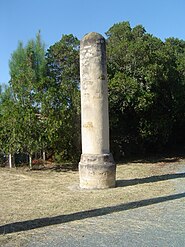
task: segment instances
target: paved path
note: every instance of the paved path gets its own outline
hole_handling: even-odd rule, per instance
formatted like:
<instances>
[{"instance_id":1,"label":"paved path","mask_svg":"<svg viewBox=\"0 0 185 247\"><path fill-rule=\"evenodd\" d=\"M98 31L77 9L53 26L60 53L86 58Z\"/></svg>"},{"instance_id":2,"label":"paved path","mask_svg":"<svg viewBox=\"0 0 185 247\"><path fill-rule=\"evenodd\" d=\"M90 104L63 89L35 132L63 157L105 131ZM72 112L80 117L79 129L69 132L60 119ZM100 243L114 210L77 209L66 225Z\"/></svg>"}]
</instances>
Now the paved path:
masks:
<instances>
[{"instance_id":1,"label":"paved path","mask_svg":"<svg viewBox=\"0 0 185 247\"><path fill-rule=\"evenodd\" d=\"M39 247L43 246L60 247L58 246L74 247L79 246L83 247L90 246L113 247L117 246L124 247L155 246L167 247L177 246L185 247L185 192L176 198L169 198L170 200L153 204L132 209L124 210L119 212L93 218L88 218L75 223L71 222L57 227L51 228L31 239L27 246L31 247L35 246Z\"/></svg>"}]
</instances>

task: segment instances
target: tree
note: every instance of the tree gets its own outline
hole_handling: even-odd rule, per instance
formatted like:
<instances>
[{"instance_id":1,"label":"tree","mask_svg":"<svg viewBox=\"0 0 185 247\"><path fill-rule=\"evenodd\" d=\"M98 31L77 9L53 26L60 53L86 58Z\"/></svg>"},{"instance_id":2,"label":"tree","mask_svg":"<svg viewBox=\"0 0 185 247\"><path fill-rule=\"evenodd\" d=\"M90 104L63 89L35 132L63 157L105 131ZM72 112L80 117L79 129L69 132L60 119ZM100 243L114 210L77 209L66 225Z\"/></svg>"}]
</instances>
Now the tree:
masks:
<instances>
[{"instance_id":1,"label":"tree","mask_svg":"<svg viewBox=\"0 0 185 247\"><path fill-rule=\"evenodd\" d=\"M184 40L180 40L176 38L168 38L165 42L165 46L167 53L169 56L171 60L171 62L168 66L168 72L170 76L170 80L173 87L171 88L171 92L170 92L173 103L173 115L174 123L172 127L172 132L169 139L169 144L174 148L185 145L184 144L185 136L185 104L184 100L185 92L185 42Z\"/></svg>"},{"instance_id":2,"label":"tree","mask_svg":"<svg viewBox=\"0 0 185 247\"><path fill-rule=\"evenodd\" d=\"M12 96L12 91L10 87L9 87L1 94L0 103L0 146L1 151L7 155L9 155L9 167L12 168L13 166L13 161L12 157L15 153L19 151L21 147L20 140L21 127L17 124L19 116L19 110L16 105Z\"/></svg>"},{"instance_id":3,"label":"tree","mask_svg":"<svg viewBox=\"0 0 185 247\"><path fill-rule=\"evenodd\" d=\"M78 159L80 149L79 146L80 133L79 114L79 105L80 107L79 96L79 40L72 35L63 35L60 41L56 43L48 49L46 56L47 66L46 64L47 72L47 78L46 78L48 82L45 88L45 92L43 94L43 103L42 114L45 118L46 127L48 136L50 140L51 149L55 151L55 157L60 157L65 160L74 160Z\"/></svg>"},{"instance_id":4,"label":"tree","mask_svg":"<svg viewBox=\"0 0 185 247\"><path fill-rule=\"evenodd\" d=\"M173 42L175 49L167 42L163 42L159 39L147 33L141 25L131 28L129 22L122 22L115 25L108 30L107 35L107 42L109 87L110 101L110 112L112 145L114 150L124 150L126 153L141 152L160 149L166 145L173 134L175 123L177 119L177 111L180 105L180 90L184 96L184 90L182 90L182 85L179 80L179 74L177 66L177 61L183 61L184 51L181 47L181 56L176 45L179 41ZM179 70L183 68L183 66L179 66Z\"/></svg>"},{"instance_id":5,"label":"tree","mask_svg":"<svg viewBox=\"0 0 185 247\"><path fill-rule=\"evenodd\" d=\"M41 140L42 140L41 136L43 136L41 124L37 117L41 110L42 104L41 100L43 84L44 84L46 62L45 61L45 49L44 45L41 40L40 31L37 35L35 40L30 40L25 47L19 42L17 50L13 52L9 65L10 69L10 77L11 75L10 85L12 89L14 99L22 117L17 123L22 130L21 143L22 144L21 149L29 154L30 158L30 168L31 166L31 158L33 153L41 149L42 145Z\"/></svg>"}]
</instances>

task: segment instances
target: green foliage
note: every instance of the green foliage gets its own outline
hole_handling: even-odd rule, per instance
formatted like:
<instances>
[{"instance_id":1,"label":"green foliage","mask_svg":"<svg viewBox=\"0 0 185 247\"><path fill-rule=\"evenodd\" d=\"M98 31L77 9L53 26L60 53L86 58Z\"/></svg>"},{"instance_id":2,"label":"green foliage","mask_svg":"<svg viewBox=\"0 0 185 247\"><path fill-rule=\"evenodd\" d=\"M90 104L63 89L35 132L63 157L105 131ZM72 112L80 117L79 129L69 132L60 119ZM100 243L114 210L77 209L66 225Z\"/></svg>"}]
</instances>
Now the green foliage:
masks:
<instances>
[{"instance_id":1,"label":"green foliage","mask_svg":"<svg viewBox=\"0 0 185 247\"><path fill-rule=\"evenodd\" d=\"M20 146L20 135L19 128L16 124L18 115L19 114L19 110L16 106L12 96L12 93L10 88L8 88L5 92L1 93L0 102L0 145L1 151L2 151L7 154L17 152Z\"/></svg>"},{"instance_id":2,"label":"green foliage","mask_svg":"<svg viewBox=\"0 0 185 247\"><path fill-rule=\"evenodd\" d=\"M41 135L43 135L43 130L41 121L37 118L40 113L41 105L41 94L40 90L45 76L45 50L44 45L41 41L40 33L38 33L35 40L29 40L26 46L19 42L18 47L13 53L11 59L9 63L11 80L10 81L10 87L12 95L13 103L12 111L13 112L9 113L10 117L14 117L15 121L14 128L12 128L12 133L10 130L11 136L15 130L16 132L14 139L20 143L16 145L17 152L26 152L31 155L35 152L42 148Z\"/></svg>"},{"instance_id":3,"label":"green foliage","mask_svg":"<svg viewBox=\"0 0 185 247\"><path fill-rule=\"evenodd\" d=\"M63 35L60 41L56 43L48 49L46 56L47 66L46 64L48 85L47 89L43 95L43 114L47 120L47 134L50 139L52 148L53 148L58 158L59 155L65 160L75 160L79 158L80 148L79 139L80 141L80 118L79 114L80 110L79 79L79 40L72 35Z\"/></svg>"},{"instance_id":4,"label":"green foliage","mask_svg":"<svg viewBox=\"0 0 185 247\"><path fill-rule=\"evenodd\" d=\"M128 155L160 151L166 147L184 146L185 140L185 41L174 38L168 38L164 42L148 33L142 25L131 27L129 22L122 22L114 25L107 31L107 66L109 82L109 100L110 118L111 148L115 158L120 159L123 153ZM44 45L39 31L34 40L29 40L25 47L20 41L17 48L13 53L9 64L11 78L9 87L3 91L0 86L0 152L7 153L16 153L25 152L31 155L35 152L45 151L52 154L57 162L79 160L80 151L80 129L79 54L79 40L71 34L62 36L61 40L50 46L46 54Z\"/></svg>"},{"instance_id":5,"label":"green foliage","mask_svg":"<svg viewBox=\"0 0 185 247\"><path fill-rule=\"evenodd\" d=\"M0 112L1 116L0 123L1 150L6 153L14 153L25 152L32 156L32 154L41 150L47 151L64 160L74 160L78 159L80 151L80 128L79 124L80 122L79 72L79 40L72 35L64 35L61 40L49 48L45 55L45 47L41 40L40 31L35 40L31 40L24 46L20 41L18 47L13 53L9 64L11 77L9 89L1 96Z\"/></svg>"},{"instance_id":6,"label":"green foliage","mask_svg":"<svg viewBox=\"0 0 185 247\"><path fill-rule=\"evenodd\" d=\"M184 49L184 41L172 38L168 39L164 42L157 38L147 33L141 25L131 28L129 22L122 22L115 25L108 30L107 35L107 44L109 85L110 103L110 114L111 126L112 146L115 151L119 150L123 150L128 154L149 151L156 151L173 141L177 133L176 126L184 124L184 105L183 98L185 94L184 79L184 60L185 56Z\"/></svg>"}]
</instances>

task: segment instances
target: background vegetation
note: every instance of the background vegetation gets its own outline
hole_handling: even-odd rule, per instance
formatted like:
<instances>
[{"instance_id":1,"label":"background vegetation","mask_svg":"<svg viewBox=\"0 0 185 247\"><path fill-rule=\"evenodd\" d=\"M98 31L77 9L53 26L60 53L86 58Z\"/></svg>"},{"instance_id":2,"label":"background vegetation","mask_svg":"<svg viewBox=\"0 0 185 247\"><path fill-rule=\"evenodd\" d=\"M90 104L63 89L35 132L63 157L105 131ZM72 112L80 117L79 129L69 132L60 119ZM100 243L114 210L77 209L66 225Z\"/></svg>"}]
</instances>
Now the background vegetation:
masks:
<instances>
[{"instance_id":1,"label":"background vegetation","mask_svg":"<svg viewBox=\"0 0 185 247\"><path fill-rule=\"evenodd\" d=\"M114 24L106 33L107 45L107 62L108 70L111 149L115 158L119 160L124 156L129 156L152 153L160 153L167 150L183 149L185 144L185 41L174 38L169 38L163 41L146 32L143 26L139 25L132 28L128 22ZM81 151L80 136L80 90L79 67L79 40L71 34L62 36L61 40L57 42L46 51L44 43L39 32L34 40L30 40L26 45L19 43L17 48L13 53L9 64L11 80L5 89L0 91L0 144L1 160L4 160L4 154L9 155L10 166L13 161L12 157L19 156L18 162L21 158L20 154L27 154L31 167L33 158L42 153L44 159L51 159L57 162L66 161L74 162L79 160Z\"/></svg>"}]
</instances>

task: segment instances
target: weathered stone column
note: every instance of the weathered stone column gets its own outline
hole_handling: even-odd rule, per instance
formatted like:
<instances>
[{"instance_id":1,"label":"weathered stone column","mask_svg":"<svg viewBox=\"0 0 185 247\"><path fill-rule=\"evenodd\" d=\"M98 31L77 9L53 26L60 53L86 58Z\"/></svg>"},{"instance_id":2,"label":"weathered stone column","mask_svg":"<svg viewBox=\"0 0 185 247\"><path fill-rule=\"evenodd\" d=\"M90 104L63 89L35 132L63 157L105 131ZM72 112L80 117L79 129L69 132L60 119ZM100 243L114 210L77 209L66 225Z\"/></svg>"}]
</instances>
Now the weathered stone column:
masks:
<instances>
[{"instance_id":1,"label":"weathered stone column","mask_svg":"<svg viewBox=\"0 0 185 247\"><path fill-rule=\"evenodd\" d=\"M115 183L116 167L111 153L109 149L109 127L108 104L107 72L106 63L106 43L104 37L97 33L93 32L84 36L80 44L80 68L81 90L81 118L82 140L82 153L79 165L80 183L80 188L91 189L98 189L115 187Z\"/></svg>"}]
</instances>

